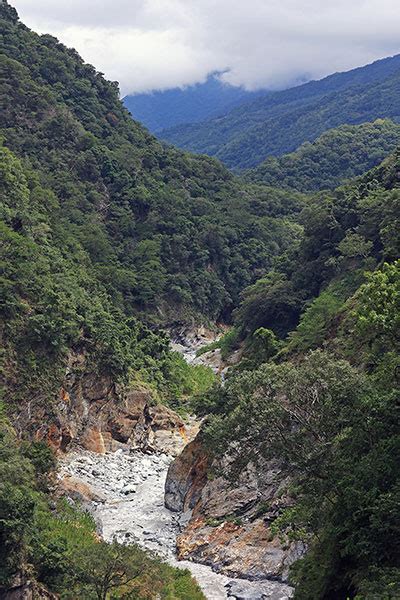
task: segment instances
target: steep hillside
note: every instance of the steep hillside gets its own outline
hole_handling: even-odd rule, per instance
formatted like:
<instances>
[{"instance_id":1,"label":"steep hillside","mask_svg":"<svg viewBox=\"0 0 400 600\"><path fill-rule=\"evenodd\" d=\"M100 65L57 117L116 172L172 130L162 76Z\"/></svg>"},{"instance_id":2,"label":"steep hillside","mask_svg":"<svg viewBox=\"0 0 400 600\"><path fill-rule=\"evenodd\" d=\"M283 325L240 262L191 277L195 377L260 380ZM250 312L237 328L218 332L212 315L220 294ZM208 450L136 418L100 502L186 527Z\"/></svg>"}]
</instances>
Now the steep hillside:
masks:
<instances>
[{"instance_id":1,"label":"steep hillside","mask_svg":"<svg viewBox=\"0 0 400 600\"><path fill-rule=\"evenodd\" d=\"M242 88L222 83L218 73L209 75L206 82L180 88L175 88L163 91L157 91L126 96L123 100L124 104L134 118L146 126L150 131L155 133L181 124L194 123L225 114L239 104L253 100L266 92L249 92Z\"/></svg>"},{"instance_id":2,"label":"steep hillside","mask_svg":"<svg viewBox=\"0 0 400 600\"><path fill-rule=\"evenodd\" d=\"M19 23L13 8L1 3L1 94L5 101L0 120L0 133L3 138L1 173L5 294L4 312L8 383L17 399L32 395L38 405L47 394L55 398L68 360L80 361L69 353L88 354L85 360L115 377L134 378L173 394L173 368L166 338L149 330L142 322L167 324L196 317L199 321L229 313L241 289L268 268L274 256L297 240L301 229L291 217L303 204L302 196L260 187L244 186L216 161L165 148L132 120L118 99L118 91L72 50L68 50L49 35L38 36Z\"/></svg>"},{"instance_id":3,"label":"steep hillside","mask_svg":"<svg viewBox=\"0 0 400 600\"><path fill-rule=\"evenodd\" d=\"M399 491L400 427L398 417L398 374L400 366L400 260L399 221L400 213L399 150L376 169L333 193L316 195L301 216L305 226L305 239L274 271L243 292L242 302L236 313L236 328L220 344L226 352L240 345L241 361L227 377L226 385L196 399L195 410L209 417L196 446L188 449L170 470L167 492L180 491L184 508L191 501L194 516L177 541L184 557L198 557L199 544L202 540L202 561L217 556L223 569L237 568L237 553L247 557L246 568L258 573L268 571L271 576L285 576L285 562L307 546L307 553L291 566L289 579L295 586L294 600L316 600L397 598L400 587L399 542ZM185 488L176 486L192 451L197 453L199 465L208 464L204 473ZM219 500L221 491L228 500L226 511ZM282 558L279 543L287 550Z\"/></svg>"},{"instance_id":4,"label":"steep hillside","mask_svg":"<svg viewBox=\"0 0 400 600\"><path fill-rule=\"evenodd\" d=\"M398 351L400 150L395 151L381 165L338 189L306 196L296 191L243 183L211 157L191 155L160 143L132 118L119 100L117 88L50 35L38 36L23 25L6 0L0 0L0 179L2 394L0 409L0 598L11 585L12 593L45 600L125 598L179 600L203 600L203 595L187 571L176 571L132 544L106 543L96 533L96 523L74 501L75 497L104 502L80 481L64 481L71 503L55 496L54 457L75 448L105 455L116 450L128 473L134 469L133 452L140 452L140 463L159 472L166 440L187 441L183 414L190 410L207 418L200 434L170 467L166 501L173 510L185 510L184 518L173 518L175 532L179 521L178 556L202 562L231 576L261 581L266 592L289 576L296 585L295 600L319 600L396 598L399 587L399 490ZM358 99L353 110L373 111L378 104L396 112L398 57L306 86L303 101L289 91L285 101L306 111L306 95L317 104L335 98L335 111ZM225 355L237 349L223 388L205 366L190 367L171 347L165 328L234 318L234 327L217 343ZM116 533L118 513L128 494L136 492L116 473L100 475L92 458L82 470L82 456L75 456L76 472L118 487L118 495L109 494L109 515ZM331 127L330 111L319 113L321 127ZM285 129L286 141L302 130L293 124ZM140 532L157 542L157 529ZM156 452L157 460L147 460L145 452ZM239 584L236 598L246 596Z\"/></svg>"},{"instance_id":5,"label":"steep hillside","mask_svg":"<svg viewBox=\"0 0 400 600\"><path fill-rule=\"evenodd\" d=\"M270 157L254 169L248 171L245 176L247 180L264 183L271 186L278 186L305 192L312 192L324 189L333 189L352 177L358 176L377 165L400 144L400 125L396 124L389 120L379 120L372 123L366 123L359 125L344 125L328 131L323 134L312 143L307 142L294 152L280 157Z\"/></svg>"},{"instance_id":6,"label":"steep hillside","mask_svg":"<svg viewBox=\"0 0 400 600\"><path fill-rule=\"evenodd\" d=\"M289 251L277 264L275 269L267 276L245 290L236 315L240 328L250 334L260 327L272 328L279 336L295 328L299 316L310 300L326 290L329 285L337 281L342 294L351 296L360 284L365 270L372 270L384 261L392 262L399 257L399 167L400 153L399 149L380 165L361 177L331 192L314 195L299 217L304 226L304 236L299 246Z\"/></svg>"},{"instance_id":7,"label":"steep hillside","mask_svg":"<svg viewBox=\"0 0 400 600\"><path fill-rule=\"evenodd\" d=\"M304 204L302 196L256 186L244 186L216 161L165 148L141 126L133 121L118 99L118 89L50 35L38 36L19 22L16 11L4 0L0 1L0 94L3 102L0 117L0 154L2 401L0 415L0 597L10 585L14 592L41 598L106 598L112 592L121 597L204 598L188 573L169 568L133 546L100 542L92 518L53 497L53 450L60 453L78 446L100 453L129 446L145 450L157 448L157 436L170 434L182 442L184 423L166 404L175 407L192 394L209 388L214 378L208 368L190 368L180 356L170 351L169 337L159 328L181 322L203 321L229 314L242 286L260 275L275 256L298 239L302 232L294 216Z\"/></svg>"},{"instance_id":8,"label":"steep hillside","mask_svg":"<svg viewBox=\"0 0 400 600\"><path fill-rule=\"evenodd\" d=\"M288 90L271 94L252 103L242 105L223 117L187 126L176 127L160 134L162 138L180 147L219 158L229 167L238 169L254 167L271 154L277 156L293 151L306 141L312 142L325 131L343 124L357 124L381 118L400 119L400 54L345 73L334 74L320 81L316 81Z\"/></svg>"}]
</instances>

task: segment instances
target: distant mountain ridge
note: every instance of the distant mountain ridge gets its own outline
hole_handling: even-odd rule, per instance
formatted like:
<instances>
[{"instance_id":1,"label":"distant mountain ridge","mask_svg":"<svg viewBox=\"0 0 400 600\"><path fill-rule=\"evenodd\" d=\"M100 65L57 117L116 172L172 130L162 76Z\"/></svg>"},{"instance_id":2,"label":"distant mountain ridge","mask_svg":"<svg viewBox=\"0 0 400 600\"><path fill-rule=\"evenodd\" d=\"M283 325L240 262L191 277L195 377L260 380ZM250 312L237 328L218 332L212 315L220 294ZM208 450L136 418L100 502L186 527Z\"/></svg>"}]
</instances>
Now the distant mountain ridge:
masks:
<instances>
[{"instance_id":1,"label":"distant mountain ridge","mask_svg":"<svg viewBox=\"0 0 400 600\"><path fill-rule=\"evenodd\" d=\"M195 124L179 126L164 131L159 134L163 139L184 149L217 157L229 167L239 169L254 167L270 155L278 156L295 150L306 141L312 142L326 130L345 124L358 124L380 118L389 118L400 121L400 55L396 55L350 71L331 75L319 81L314 81L286 90L265 95L249 103L242 104L223 116Z\"/></svg>"},{"instance_id":2,"label":"distant mountain ridge","mask_svg":"<svg viewBox=\"0 0 400 600\"><path fill-rule=\"evenodd\" d=\"M162 130L179 125L198 122L225 114L240 104L254 100L259 97L267 94L266 90L258 91L247 91L242 87L233 86L225 83L220 79L221 73L211 73L205 82L184 87L125 96L123 100L126 107L131 113L134 119L144 124L151 132L156 133Z\"/></svg>"}]
</instances>

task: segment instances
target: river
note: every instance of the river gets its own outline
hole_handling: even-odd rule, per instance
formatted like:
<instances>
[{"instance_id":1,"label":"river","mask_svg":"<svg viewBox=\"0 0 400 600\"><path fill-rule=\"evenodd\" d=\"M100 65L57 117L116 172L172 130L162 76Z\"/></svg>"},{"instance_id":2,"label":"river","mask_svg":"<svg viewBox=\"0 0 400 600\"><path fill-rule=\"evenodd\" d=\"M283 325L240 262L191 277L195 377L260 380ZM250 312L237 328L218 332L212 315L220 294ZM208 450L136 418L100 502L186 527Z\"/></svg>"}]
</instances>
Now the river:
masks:
<instances>
[{"instance_id":1,"label":"river","mask_svg":"<svg viewBox=\"0 0 400 600\"><path fill-rule=\"evenodd\" d=\"M167 509L164 504L165 482L169 466L174 457L163 452L148 454L131 450L127 447L113 452L98 454L82 450L69 453L60 464L60 478L71 478L88 486L92 500L89 507L96 520L99 531L107 542L115 539L124 543L136 543L142 548L156 553L172 566L189 569L197 581L208 600L289 600L294 589L280 582L267 580L253 582L242 579L234 579L213 571L212 567L189 561L178 561L176 557L176 538L184 524L182 516ZM180 351L189 363L194 363L197 349L211 340L205 336L195 335L174 344L174 349Z\"/></svg>"},{"instance_id":2,"label":"river","mask_svg":"<svg viewBox=\"0 0 400 600\"><path fill-rule=\"evenodd\" d=\"M100 532L105 539L110 541L115 538L123 543L137 543L140 547L155 552L173 566L189 569L198 582L208 600L225 600L229 598L244 600L289 600L292 589L284 584L272 581L254 582L231 578L214 572L211 567L188 561L177 561L175 554L175 540L181 526L179 515L168 510L164 504L164 487L169 464L174 458L165 454L147 454L119 450L113 453L99 454L86 451L72 452L65 458L60 466L60 477L71 476L89 486L93 497L90 509L96 520Z\"/></svg>"}]
</instances>

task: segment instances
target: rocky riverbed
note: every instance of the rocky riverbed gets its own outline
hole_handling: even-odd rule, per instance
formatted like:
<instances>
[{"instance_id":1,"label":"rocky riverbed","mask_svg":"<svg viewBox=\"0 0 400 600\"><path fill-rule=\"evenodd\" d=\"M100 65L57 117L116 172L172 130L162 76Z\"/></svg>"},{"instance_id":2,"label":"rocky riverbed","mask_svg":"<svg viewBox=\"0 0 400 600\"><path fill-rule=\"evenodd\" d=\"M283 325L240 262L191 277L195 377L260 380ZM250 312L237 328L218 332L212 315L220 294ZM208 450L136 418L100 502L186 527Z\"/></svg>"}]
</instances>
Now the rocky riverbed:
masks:
<instances>
[{"instance_id":1,"label":"rocky riverbed","mask_svg":"<svg viewBox=\"0 0 400 600\"><path fill-rule=\"evenodd\" d=\"M164 453L145 454L137 451L120 450L99 454L87 451L72 452L62 461L60 475L65 492L72 497L84 497L98 524L99 530L107 541L115 538L126 543L137 543L143 548L157 553L172 565L189 569L197 580L208 600L224 600L228 599L247 600L288 600L292 594L292 589L288 586L278 582L266 580L253 582L240 579L233 579L214 572L211 567L188 561L177 561L175 554L176 538L185 522L185 515L172 512L165 507L164 500L165 482L168 468L174 457Z\"/></svg>"}]
</instances>

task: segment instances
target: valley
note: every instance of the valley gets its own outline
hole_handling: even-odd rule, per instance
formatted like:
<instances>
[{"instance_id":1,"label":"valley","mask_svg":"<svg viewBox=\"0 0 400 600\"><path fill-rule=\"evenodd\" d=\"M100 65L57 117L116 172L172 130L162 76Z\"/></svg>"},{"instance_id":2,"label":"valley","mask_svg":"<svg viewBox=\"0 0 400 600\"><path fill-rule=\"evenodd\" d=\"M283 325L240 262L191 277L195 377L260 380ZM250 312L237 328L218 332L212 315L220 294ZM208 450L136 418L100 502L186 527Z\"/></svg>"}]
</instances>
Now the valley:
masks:
<instances>
[{"instance_id":1,"label":"valley","mask_svg":"<svg viewBox=\"0 0 400 600\"><path fill-rule=\"evenodd\" d=\"M192 154L157 139L132 117L121 101L119 86L50 34L30 31L8 0L0 0L0 262L1 266L0 531L0 599L9 600L399 600L400 436L398 413L398 377L400 366L400 171L399 92L400 54L283 91L261 95L210 121L178 126L166 138L185 147L214 155Z\"/></svg>"},{"instance_id":2,"label":"valley","mask_svg":"<svg viewBox=\"0 0 400 600\"><path fill-rule=\"evenodd\" d=\"M60 471L60 478L74 479L74 485L79 489L80 482L85 485L85 495L83 499L93 514L102 535L108 542L115 538L122 543L136 543L144 549L157 554L173 566L182 569L188 569L199 584L206 598L210 600L224 600L228 598L243 600L267 599L274 600L286 600L292 596L292 591L289 586L282 583L267 580L254 582L241 579L233 579L225 575L214 572L211 566L202 565L193 561L177 561L175 552L176 538L181 528L182 515L169 511L164 504L164 491L168 468L173 458L169 454L152 455L119 450L115 452L102 455L87 452L73 453L63 460Z\"/></svg>"}]
</instances>

